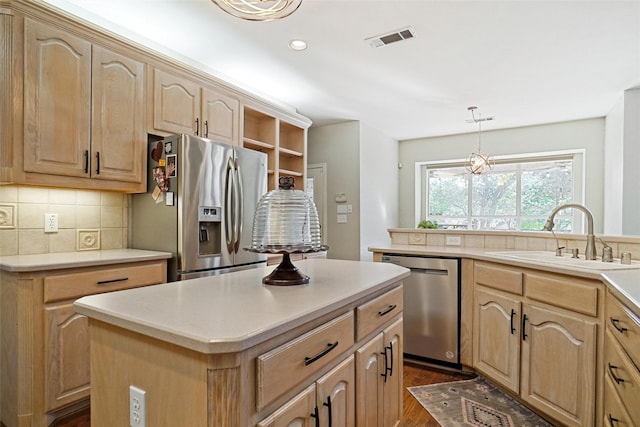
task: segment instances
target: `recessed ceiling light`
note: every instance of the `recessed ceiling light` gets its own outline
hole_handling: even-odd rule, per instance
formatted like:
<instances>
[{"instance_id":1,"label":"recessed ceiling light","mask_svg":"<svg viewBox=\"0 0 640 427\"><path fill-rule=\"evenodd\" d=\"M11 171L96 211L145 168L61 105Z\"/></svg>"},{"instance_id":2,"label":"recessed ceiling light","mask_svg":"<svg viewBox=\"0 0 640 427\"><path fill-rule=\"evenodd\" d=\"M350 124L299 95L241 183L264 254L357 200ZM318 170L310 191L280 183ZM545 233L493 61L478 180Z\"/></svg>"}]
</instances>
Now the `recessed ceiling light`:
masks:
<instances>
[{"instance_id":1,"label":"recessed ceiling light","mask_svg":"<svg viewBox=\"0 0 640 427\"><path fill-rule=\"evenodd\" d=\"M294 39L289 42L289 46L292 50L301 51L307 49L308 45L304 40L296 39Z\"/></svg>"}]
</instances>

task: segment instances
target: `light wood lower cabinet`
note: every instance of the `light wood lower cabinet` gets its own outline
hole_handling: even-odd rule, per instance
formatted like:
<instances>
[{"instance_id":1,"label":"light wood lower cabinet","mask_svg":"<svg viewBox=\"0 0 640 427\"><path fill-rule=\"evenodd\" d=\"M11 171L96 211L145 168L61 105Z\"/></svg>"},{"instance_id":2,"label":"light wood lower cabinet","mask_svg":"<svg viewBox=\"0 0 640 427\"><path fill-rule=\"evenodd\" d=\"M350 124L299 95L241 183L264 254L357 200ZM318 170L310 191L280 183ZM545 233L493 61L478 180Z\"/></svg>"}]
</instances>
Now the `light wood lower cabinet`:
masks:
<instances>
[{"instance_id":1,"label":"light wood lower cabinet","mask_svg":"<svg viewBox=\"0 0 640 427\"><path fill-rule=\"evenodd\" d=\"M76 313L72 306L74 300L81 296L162 283L166 281L166 260L154 260L92 267L19 273L0 271L0 336L2 344L2 352L0 368L1 422L5 427L48 427L57 418L80 407L87 407L90 394L89 334L87 317Z\"/></svg>"},{"instance_id":2,"label":"light wood lower cabinet","mask_svg":"<svg viewBox=\"0 0 640 427\"><path fill-rule=\"evenodd\" d=\"M389 426L398 426L401 420L402 412L403 378L402 367L402 356L403 352L402 333L403 324L402 319L399 319L356 351L357 383L357 390L360 392L356 410L359 427Z\"/></svg>"},{"instance_id":3,"label":"light wood lower cabinet","mask_svg":"<svg viewBox=\"0 0 640 427\"><path fill-rule=\"evenodd\" d=\"M623 427L640 425L640 312L633 310L608 291L606 299L606 313L605 320L606 326L604 360L605 381L604 400L604 424L608 427Z\"/></svg>"},{"instance_id":4,"label":"light wood lower cabinet","mask_svg":"<svg viewBox=\"0 0 640 427\"><path fill-rule=\"evenodd\" d=\"M257 424L257 427L303 426L343 426L348 427L355 426L355 372L354 359L352 355L280 408L271 415Z\"/></svg>"},{"instance_id":5,"label":"light wood lower cabinet","mask_svg":"<svg viewBox=\"0 0 640 427\"><path fill-rule=\"evenodd\" d=\"M489 378L517 395L532 408L568 426L593 426L596 422L599 380L598 375L602 371L597 367L598 351L598 327L603 289L600 282L561 276L477 262L475 267L474 340L474 366ZM586 288L586 297L576 295L575 288Z\"/></svg>"},{"instance_id":6,"label":"light wood lower cabinet","mask_svg":"<svg viewBox=\"0 0 640 427\"><path fill-rule=\"evenodd\" d=\"M90 318L92 406L92 427L108 427L127 424L129 417L128 399L121 399L121 392L126 392L131 384L147 391L147 425L240 426L276 427L287 426L393 427L399 425L402 412L402 285L398 282L388 286L384 292L361 298L320 317L238 353L205 354L95 320Z\"/></svg>"}]
</instances>

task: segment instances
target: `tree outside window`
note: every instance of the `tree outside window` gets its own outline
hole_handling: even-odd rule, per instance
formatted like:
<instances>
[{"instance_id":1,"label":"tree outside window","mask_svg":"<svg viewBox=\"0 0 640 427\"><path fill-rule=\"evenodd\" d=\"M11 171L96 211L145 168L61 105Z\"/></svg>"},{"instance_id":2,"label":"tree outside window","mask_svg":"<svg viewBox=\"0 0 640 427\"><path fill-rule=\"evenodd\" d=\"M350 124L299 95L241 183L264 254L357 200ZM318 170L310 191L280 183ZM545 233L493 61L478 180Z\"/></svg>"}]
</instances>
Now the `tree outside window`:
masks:
<instances>
[{"instance_id":1,"label":"tree outside window","mask_svg":"<svg viewBox=\"0 0 640 427\"><path fill-rule=\"evenodd\" d=\"M464 165L450 165L445 167L425 166L425 210L428 214L428 219L437 221L442 228L458 228L480 230L520 230L541 231L548 215L557 205L573 202L573 159L565 157L561 159L526 161L502 161L494 166L491 172L480 175L469 174ZM573 227L573 218L570 211L561 211L556 218L556 231L571 232Z\"/></svg>"}]
</instances>

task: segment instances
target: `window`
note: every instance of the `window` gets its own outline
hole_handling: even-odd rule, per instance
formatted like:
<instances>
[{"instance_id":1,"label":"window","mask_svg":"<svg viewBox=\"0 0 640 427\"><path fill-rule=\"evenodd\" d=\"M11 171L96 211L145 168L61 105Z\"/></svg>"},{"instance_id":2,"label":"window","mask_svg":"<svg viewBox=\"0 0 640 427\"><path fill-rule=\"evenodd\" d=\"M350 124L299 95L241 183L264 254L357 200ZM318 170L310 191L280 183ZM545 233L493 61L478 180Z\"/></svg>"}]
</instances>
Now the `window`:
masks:
<instances>
[{"instance_id":1,"label":"window","mask_svg":"<svg viewBox=\"0 0 640 427\"><path fill-rule=\"evenodd\" d=\"M582 200L580 196L581 180L575 179L579 175L581 155L575 153L559 155L539 156L528 158L498 158L491 172L480 175L472 175L466 170L464 162L450 162L446 164L421 164L421 217L437 222L441 228L455 228L481 230L519 230L541 231L548 215L556 206L566 203L578 203ZM581 227L580 217L570 210L563 210L555 217L555 231L569 232Z\"/></svg>"}]
</instances>

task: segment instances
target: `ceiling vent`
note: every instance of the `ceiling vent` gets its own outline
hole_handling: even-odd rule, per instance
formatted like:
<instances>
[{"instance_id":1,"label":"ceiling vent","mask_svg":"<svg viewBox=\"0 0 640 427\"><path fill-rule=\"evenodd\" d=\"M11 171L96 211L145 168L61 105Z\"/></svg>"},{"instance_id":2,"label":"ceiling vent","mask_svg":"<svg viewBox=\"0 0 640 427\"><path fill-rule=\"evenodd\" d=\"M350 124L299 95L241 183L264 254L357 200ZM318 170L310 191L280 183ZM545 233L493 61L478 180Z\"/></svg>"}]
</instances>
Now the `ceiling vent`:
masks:
<instances>
[{"instance_id":1,"label":"ceiling vent","mask_svg":"<svg viewBox=\"0 0 640 427\"><path fill-rule=\"evenodd\" d=\"M396 42L413 38L415 35L413 30L410 26L405 28L389 33L372 37L364 40L369 42L372 47L381 47Z\"/></svg>"}]
</instances>

